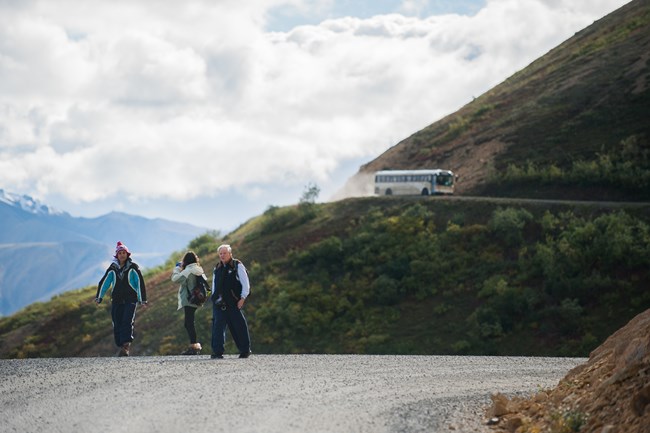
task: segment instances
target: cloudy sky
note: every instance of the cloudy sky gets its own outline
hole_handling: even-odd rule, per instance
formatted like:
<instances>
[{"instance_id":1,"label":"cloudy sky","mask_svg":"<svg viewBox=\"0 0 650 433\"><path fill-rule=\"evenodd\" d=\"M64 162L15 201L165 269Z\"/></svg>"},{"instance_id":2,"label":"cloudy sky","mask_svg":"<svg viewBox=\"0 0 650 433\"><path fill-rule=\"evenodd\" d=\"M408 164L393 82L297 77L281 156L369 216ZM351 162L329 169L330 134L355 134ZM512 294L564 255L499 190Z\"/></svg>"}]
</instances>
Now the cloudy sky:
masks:
<instances>
[{"instance_id":1,"label":"cloudy sky","mask_svg":"<svg viewBox=\"0 0 650 433\"><path fill-rule=\"evenodd\" d=\"M195 0L183 1L168 0L0 0L0 189L31 196L76 216L97 216L114 210L187 222L227 232L270 207L297 203L306 185L314 182L321 190L318 202L329 199L362 165L411 134L468 103L594 21L625 4L627 0Z\"/></svg>"}]
</instances>

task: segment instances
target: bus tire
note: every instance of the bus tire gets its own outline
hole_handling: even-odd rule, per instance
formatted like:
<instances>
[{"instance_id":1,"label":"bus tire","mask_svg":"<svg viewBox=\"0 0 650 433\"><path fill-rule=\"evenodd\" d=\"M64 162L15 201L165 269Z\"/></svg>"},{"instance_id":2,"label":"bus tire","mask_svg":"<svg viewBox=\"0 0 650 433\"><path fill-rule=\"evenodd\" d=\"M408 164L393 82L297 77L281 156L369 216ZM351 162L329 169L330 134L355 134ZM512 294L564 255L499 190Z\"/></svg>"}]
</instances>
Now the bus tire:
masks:
<instances>
[{"instance_id":1,"label":"bus tire","mask_svg":"<svg viewBox=\"0 0 650 433\"><path fill-rule=\"evenodd\" d=\"M385 195L392 195L392 191L390 188L385 191Z\"/></svg>"},{"instance_id":2,"label":"bus tire","mask_svg":"<svg viewBox=\"0 0 650 433\"><path fill-rule=\"evenodd\" d=\"M428 196L429 194L429 192L427 188L423 188L422 192L421 190L421 195L424 196Z\"/></svg>"}]
</instances>

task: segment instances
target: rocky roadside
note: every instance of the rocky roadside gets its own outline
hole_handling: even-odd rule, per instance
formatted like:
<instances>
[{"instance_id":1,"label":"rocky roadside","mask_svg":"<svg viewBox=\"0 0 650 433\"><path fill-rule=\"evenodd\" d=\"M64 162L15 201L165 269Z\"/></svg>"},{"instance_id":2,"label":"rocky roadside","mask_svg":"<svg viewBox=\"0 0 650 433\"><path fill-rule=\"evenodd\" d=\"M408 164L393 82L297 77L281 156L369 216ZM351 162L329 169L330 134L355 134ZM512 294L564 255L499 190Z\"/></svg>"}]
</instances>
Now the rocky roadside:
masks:
<instances>
[{"instance_id":1,"label":"rocky roadside","mask_svg":"<svg viewBox=\"0 0 650 433\"><path fill-rule=\"evenodd\" d=\"M588 362L572 369L553 390L539 392L529 398L509 398L502 394L492 395L493 404L488 414L493 432L524 433L572 433L650 433L650 309L634 317L628 324L612 335L600 346L591 353Z\"/></svg>"}]
</instances>

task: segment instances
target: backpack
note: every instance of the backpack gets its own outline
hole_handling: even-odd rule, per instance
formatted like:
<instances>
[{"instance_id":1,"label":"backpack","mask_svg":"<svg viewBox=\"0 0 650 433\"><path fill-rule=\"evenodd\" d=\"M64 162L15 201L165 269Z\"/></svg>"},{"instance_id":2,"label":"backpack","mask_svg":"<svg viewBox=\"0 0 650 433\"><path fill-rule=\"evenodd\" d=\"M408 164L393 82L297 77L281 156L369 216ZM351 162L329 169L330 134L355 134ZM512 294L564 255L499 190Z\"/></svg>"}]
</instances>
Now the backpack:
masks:
<instances>
[{"instance_id":1,"label":"backpack","mask_svg":"<svg viewBox=\"0 0 650 433\"><path fill-rule=\"evenodd\" d=\"M188 296L188 301L192 304L199 306L201 306L205 303L209 296L208 293L212 290L205 276L203 275L198 276L194 274L196 283L190 294Z\"/></svg>"}]
</instances>

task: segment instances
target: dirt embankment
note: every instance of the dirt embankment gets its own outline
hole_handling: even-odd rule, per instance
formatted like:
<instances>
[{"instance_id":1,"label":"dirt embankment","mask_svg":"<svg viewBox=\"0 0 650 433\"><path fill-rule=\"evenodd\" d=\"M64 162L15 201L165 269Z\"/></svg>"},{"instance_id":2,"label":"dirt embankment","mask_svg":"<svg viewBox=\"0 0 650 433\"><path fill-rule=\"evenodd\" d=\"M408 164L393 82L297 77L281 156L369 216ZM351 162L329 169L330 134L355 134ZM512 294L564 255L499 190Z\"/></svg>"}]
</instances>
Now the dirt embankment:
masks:
<instances>
[{"instance_id":1,"label":"dirt embankment","mask_svg":"<svg viewBox=\"0 0 650 433\"><path fill-rule=\"evenodd\" d=\"M590 354L589 361L571 370L555 389L539 392L531 398L508 398L502 394L494 395L491 411L493 429L498 432L521 433L545 432L562 433L578 432L583 433L650 433L650 309L637 316L624 327L612 335L600 346Z\"/></svg>"}]
</instances>

